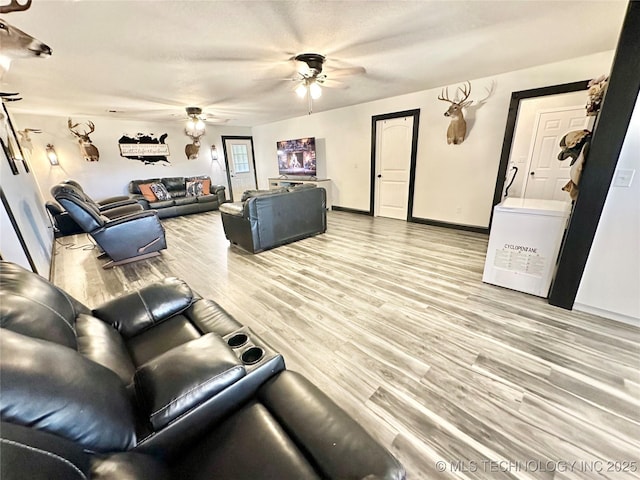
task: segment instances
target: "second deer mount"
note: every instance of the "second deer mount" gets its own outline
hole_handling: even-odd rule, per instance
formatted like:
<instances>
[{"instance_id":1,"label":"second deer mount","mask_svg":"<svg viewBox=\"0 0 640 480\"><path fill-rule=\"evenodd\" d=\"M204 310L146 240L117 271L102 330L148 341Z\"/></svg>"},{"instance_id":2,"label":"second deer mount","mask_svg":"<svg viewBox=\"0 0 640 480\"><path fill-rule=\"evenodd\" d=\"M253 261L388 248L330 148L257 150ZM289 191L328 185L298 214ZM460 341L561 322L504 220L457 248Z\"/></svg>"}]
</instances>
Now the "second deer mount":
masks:
<instances>
[{"instance_id":1,"label":"second deer mount","mask_svg":"<svg viewBox=\"0 0 640 480\"><path fill-rule=\"evenodd\" d=\"M68 127L71 132L78 140L81 154L86 161L99 161L99 149L93 145L89 136L89 135L95 131L95 125L89 120L86 125L88 128L83 131L79 131L77 128L81 123L73 123L71 117L68 120Z\"/></svg>"},{"instance_id":2,"label":"second deer mount","mask_svg":"<svg viewBox=\"0 0 640 480\"><path fill-rule=\"evenodd\" d=\"M459 99L455 98L454 100L449 99L448 87L442 91L440 96L438 96L438 100L449 102L451 105L443 116L451 117L451 121L447 131L447 144L460 144L465 140L467 126L462 109L471 105L474 100L467 100L471 92L471 84L467 81L463 87L458 87L457 92L458 90L463 98Z\"/></svg>"}]
</instances>

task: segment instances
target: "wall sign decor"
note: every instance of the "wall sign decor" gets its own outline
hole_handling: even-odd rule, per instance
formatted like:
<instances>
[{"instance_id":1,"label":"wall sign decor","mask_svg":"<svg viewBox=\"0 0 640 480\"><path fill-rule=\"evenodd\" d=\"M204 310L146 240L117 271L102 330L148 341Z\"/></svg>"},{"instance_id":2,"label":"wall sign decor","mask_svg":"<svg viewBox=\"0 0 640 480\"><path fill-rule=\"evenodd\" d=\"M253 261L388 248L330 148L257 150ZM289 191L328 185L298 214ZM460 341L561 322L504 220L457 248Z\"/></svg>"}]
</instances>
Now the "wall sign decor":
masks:
<instances>
[{"instance_id":1,"label":"wall sign decor","mask_svg":"<svg viewBox=\"0 0 640 480\"><path fill-rule=\"evenodd\" d=\"M118 140L121 156L133 160L137 160L147 164L162 162L170 163L167 157L170 155L169 150L169 146L164 142L168 136L167 132L163 134L158 138L151 134L147 134L139 133L134 136L125 134Z\"/></svg>"}]
</instances>

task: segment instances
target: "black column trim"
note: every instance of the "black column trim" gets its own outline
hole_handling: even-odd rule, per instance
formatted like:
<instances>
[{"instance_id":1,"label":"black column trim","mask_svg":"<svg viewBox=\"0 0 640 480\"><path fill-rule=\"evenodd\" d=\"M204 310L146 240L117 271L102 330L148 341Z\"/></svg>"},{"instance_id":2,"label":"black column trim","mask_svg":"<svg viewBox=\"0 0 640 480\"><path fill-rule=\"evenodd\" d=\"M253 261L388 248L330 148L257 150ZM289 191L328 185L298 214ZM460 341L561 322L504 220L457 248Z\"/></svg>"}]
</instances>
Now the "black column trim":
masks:
<instances>
[{"instance_id":1,"label":"black column trim","mask_svg":"<svg viewBox=\"0 0 640 480\"><path fill-rule=\"evenodd\" d=\"M24 252L30 266L33 272L37 274L39 273L34 261L30 253L26 242L24 238L7 199L1 186L0 187L0 195L1 201L6 211L13 228L18 238L20 244Z\"/></svg>"},{"instance_id":2,"label":"black column trim","mask_svg":"<svg viewBox=\"0 0 640 480\"><path fill-rule=\"evenodd\" d=\"M573 306L602 211L626 134L640 87L640 2L632 0L629 4L619 39L610 76L608 88L595 126L590 149L580 181L580 193L574 207L565 241L560 254L558 269L549 296L549 304L569 309Z\"/></svg>"}]
</instances>

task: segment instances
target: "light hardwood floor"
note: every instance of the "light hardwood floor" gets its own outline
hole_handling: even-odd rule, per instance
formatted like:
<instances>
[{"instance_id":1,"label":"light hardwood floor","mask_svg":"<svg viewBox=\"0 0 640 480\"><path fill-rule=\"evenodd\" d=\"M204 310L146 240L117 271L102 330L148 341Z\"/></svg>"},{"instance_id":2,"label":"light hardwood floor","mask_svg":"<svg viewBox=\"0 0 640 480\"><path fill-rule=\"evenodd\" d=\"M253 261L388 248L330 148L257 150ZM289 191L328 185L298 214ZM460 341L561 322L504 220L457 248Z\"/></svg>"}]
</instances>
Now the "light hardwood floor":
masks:
<instances>
[{"instance_id":1,"label":"light hardwood floor","mask_svg":"<svg viewBox=\"0 0 640 480\"><path fill-rule=\"evenodd\" d=\"M284 355L288 368L303 373L353 416L404 463L410 479L466 478L519 478L562 479L585 478L640 478L640 329L591 315L552 307L543 299L481 283L488 236L342 212L328 212L328 233L255 255L230 246L224 235L219 211L164 220L169 246L160 257L104 271L95 251L56 246L54 282L91 307L111 298L166 276L179 276L202 295L218 302L242 323L248 325ZM88 244L86 235L61 238L62 243Z\"/></svg>"}]
</instances>

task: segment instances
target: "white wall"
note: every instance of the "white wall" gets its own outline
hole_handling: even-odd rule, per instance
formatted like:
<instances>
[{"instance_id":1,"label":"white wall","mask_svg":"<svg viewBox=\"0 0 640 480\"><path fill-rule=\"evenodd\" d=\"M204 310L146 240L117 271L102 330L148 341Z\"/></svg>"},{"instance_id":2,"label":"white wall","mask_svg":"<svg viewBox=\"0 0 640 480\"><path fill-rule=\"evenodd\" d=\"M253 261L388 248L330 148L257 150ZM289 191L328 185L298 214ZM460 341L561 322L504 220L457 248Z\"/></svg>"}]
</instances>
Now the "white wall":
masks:
<instances>
[{"instance_id":1,"label":"white wall","mask_svg":"<svg viewBox=\"0 0 640 480\"><path fill-rule=\"evenodd\" d=\"M106 117L72 118L74 122L94 121L95 130L90 136L93 144L100 150L99 162L87 162L82 158L76 138L67 129L67 117L15 115L16 129L37 128L44 131L39 134L31 134L33 149L31 162L44 197L50 199L50 187L66 179L74 179L82 185L88 194L97 200L109 196L127 194L127 187L130 180L160 177L199 175L210 175L213 183L227 186L221 135L250 135L250 129L243 127L207 126L206 134L201 138L201 146L198 160L187 160L183 147L191 141L184 133L184 122L176 121L163 123L127 120ZM124 133L134 135L139 132L159 136L164 133L169 133L165 143L169 144L170 164L163 162L146 165L142 162L121 157L119 151L118 140ZM61 166L51 166L46 158L45 147L47 143L54 144ZM209 148L212 143L217 146L219 162L212 162Z\"/></svg>"},{"instance_id":2,"label":"white wall","mask_svg":"<svg viewBox=\"0 0 640 480\"><path fill-rule=\"evenodd\" d=\"M640 326L640 127L640 97L638 97L616 168L616 174L621 170L634 170L635 174L630 187L615 186L615 175L608 194L577 295L574 308L580 310L635 324Z\"/></svg>"},{"instance_id":3,"label":"white wall","mask_svg":"<svg viewBox=\"0 0 640 480\"><path fill-rule=\"evenodd\" d=\"M252 128L256 152L258 180L261 188L267 188L267 177L278 175L276 149L276 141L313 135L324 148L318 152L318 176L331 178L333 182L333 205L368 211L370 195L371 116L412 109L421 109L413 216L428 219L464 225L484 227L488 225L511 93L517 91L589 79L609 72L613 56L613 50L592 55L480 79L471 79L474 104L466 113L468 128L467 140L461 145L446 145L446 135L449 119L443 116L448 106L437 98L442 88L432 89L330 111L305 116ZM491 97L479 104L492 84L496 86ZM324 95L331 95L331 89L325 89ZM292 93L292 102L297 100ZM299 109L305 110L302 102Z\"/></svg>"},{"instance_id":4,"label":"white wall","mask_svg":"<svg viewBox=\"0 0 640 480\"><path fill-rule=\"evenodd\" d=\"M44 203L38 189L32 168L27 174L21 161L17 164L19 175L13 175L4 152L0 150L0 176L3 191L38 273L44 277L49 278L53 244L53 230L48 216L44 208ZM0 242L0 252L4 260L11 261L31 270L29 263L11 223L7 212L2 205L0 216L1 237Z\"/></svg>"}]
</instances>

